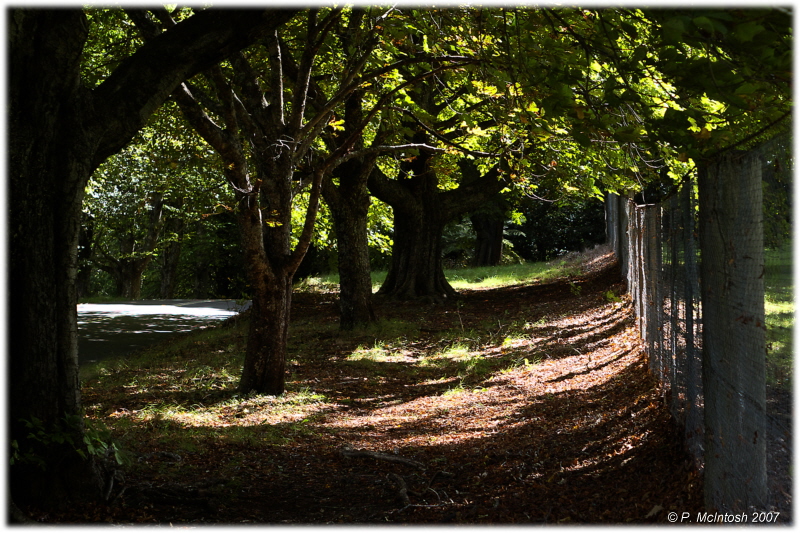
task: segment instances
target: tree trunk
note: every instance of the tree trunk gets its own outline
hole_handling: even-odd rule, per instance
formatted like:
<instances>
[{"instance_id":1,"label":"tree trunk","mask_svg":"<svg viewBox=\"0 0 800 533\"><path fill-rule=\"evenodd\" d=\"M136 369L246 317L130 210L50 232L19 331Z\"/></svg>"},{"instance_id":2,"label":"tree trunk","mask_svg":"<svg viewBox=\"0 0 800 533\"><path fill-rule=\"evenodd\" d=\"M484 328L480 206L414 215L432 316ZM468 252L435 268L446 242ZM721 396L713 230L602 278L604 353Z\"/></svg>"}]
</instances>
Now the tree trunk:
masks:
<instances>
[{"instance_id":1,"label":"tree trunk","mask_svg":"<svg viewBox=\"0 0 800 533\"><path fill-rule=\"evenodd\" d=\"M446 223L458 216L474 210L502 189L503 183L496 167L481 177L473 163L464 159L460 165L463 177L461 185L457 189L444 191L438 190L435 172L429 167L431 154L420 153L405 170L411 177L391 180L376 168L369 176L369 189L376 197L392 206L394 213L394 239L389 273L377 294L403 300L419 298L434 301L439 301L455 296L456 292L446 279L443 269L441 236ZM425 140L416 138L413 142L420 142Z\"/></svg>"},{"instance_id":2,"label":"tree trunk","mask_svg":"<svg viewBox=\"0 0 800 533\"><path fill-rule=\"evenodd\" d=\"M372 285L367 234L367 216L351 208L344 213L331 209L338 243L338 269L340 284L340 329L347 330L366 326L376 321L376 317L372 303Z\"/></svg>"},{"instance_id":3,"label":"tree trunk","mask_svg":"<svg viewBox=\"0 0 800 533\"><path fill-rule=\"evenodd\" d=\"M292 204L290 159L284 156L277 158L265 158L258 160L261 180L264 185L261 191L262 202L239 200L237 211L248 279L252 292L249 333L239 390L244 394L252 393L274 395L281 395L285 390L285 364L289 325L293 276L304 254L293 259L290 253L290 231ZM243 168L229 168L230 181L235 183L244 179ZM263 220L260 205L270 205L274 207Z\"/></svg>"},{"instance_id":4,"label":"tree trunk","mask_svg":"<svg viewBox=\"0 0 800 533\"><path fill-rule=\"evenodd\" d=\"M57 428L85 451L79 394L77 347L77 304L75 286L82 195L93 154L79 125L83 111L74 99L79 83L76 73L87 32L86 19L79 9L45 12L13 10L9 12L10 51L9 138L10 198L9 241L9 300L16 310L9 315L9 355L10 439L18 445L21 453L33 452L43 466L16 460L10 471L11 497L20 505L64 506L77 499L100 496L103 480L92 458L84 461L69 444L45 446L28 437L34 431L24 425L39 420L43 430L52 433Z\"/></svg>"},{"instance_id":5,"label":"tree trunk","mask_svg":"<svg viewBox=\"0 0 800 533\"><path fill-rule=\"evenodd\" d=\"M370 200L367 183L378 155L366 157L350 160L338 166L332 173L338 178L339 186L335 186L332 179L324 179L322 191L323 196L330 209L338 244L337 254L340 285L339 303L340 307L340 330L350 330L368 325L376 320L372 299L372 285L367 232ZM343 133L345 137L355 134L363 127L363 91L357 90L346 99L344 109L345 124ZM360 135L354 149L360 149L364 144ZM345 42L350 42L351 34L346 34L343 38ZM359 18L365 13L359 10L354 17ZM380 134L373 142L380 142Z\"/></svg>"},{"instance_id":6,"label":"tree trunk","mask_svg":"<svg viewBox=\"0 0 800 533\"><path fill-rule=\"evenodd\" d=\"M455 296L456 292L446 279L443 269L441 236L446 222L441 215L441 211L434 206L410 205L397 204L394 208L394 235L391 262L387 277L377 294L400 300L408 300L421 298L433 301L438 301Z\"/></svg>"},{"instance_id":7,"label":"tree trunk","mask_svg":"<svg viewBox=\"0 0 800 533\"><path fill-rule=\"evenodd\" d=\"M291 277L281 275L262 290L257 290L253 296L250 314L250 323L246 353L239 389L244 394L255 392L260 394L279 395L285 391L284 376L289 325L292 287L291 286Z\"/></svg>"},{"instance_id":8,"label":"tree trunk","mask_svg":"<svg viewBox=\"0 0 800 533\"><path fill-rule=\"evenodd\" d=\"M150 46L146 45L119 65L109 78L92 91L84 87L80 78L82 52L89 32L88 22L81 9L14 9L7 11L8 66L9 272L8 297L15 310L9 317L8 331L9 375L9 440L19 448L9 471L10 498L19 505L58 508L101 497L104 477L85 444L78 375L76 286L77 250L83 192L90 176L100 163L123 147L181 81L255 40L265 28L275 27L292 16L291 10L274 13L207 10L191 17L178 30ZM40 429L51 437L43 442L29 437Z\"/></svg>"},{"instance_id":9,"label":"tree trunk","mask_svg":"<svg viewBox=\"0 0 800 533\"><path fill-rule=\"evenodd\" d=\"M758 155L738 153L726 154L721 160L702 169L699 174L702 302L703 312L703 382L705 409L705 469L704 484L706 509L722 512L741 512L764 509L767 501L766 452L766 399L763 225L761 167Z\"/></svg>"},{"instance_id":10,"label":"tree trunk","mask_svg":"<svg viewBox=\"0 0 800 533\"><path fill-rule=\"evenodd\" d=\"M367 234L367 220L370 201L366 186L366 177L370 169L365 169L363 162L353 160L341 165L336 171L341 185L337 188L327 179L323 188L323 195L331 213L338 246L338 269L340 285L340 329L347 330L366 326L376 320L372 299L372 285Z\"/></svg>"},{"instance_id":11,"label":"tree trunk","mask_svg":"<svg viewBox=\"0 0 800 533\"><path fill-rule=\"evenodd\" d=\"M499 264L502 256L504 222L503 218L495 217L485 213L475 213L470 218L474 229L476 233L476 242L474 256L474 266L495 266Z\"/></svg>"},{"instance_id":12,"label":"tree trunk","mask_svg":"<svg viewBox=\"0 0 800 533\"><path fill-rule=\"evenodd\" d=\"M165 299L174 299L176 290L178 273L178 268L180 261L182 245L179 239L167 244L163 252L161 260L161 275L159 291L160 298ZM178 223L176 233L182 233L184 224L182 220L176 219Z\"/></svg>"},{"instance_id":13,"label":"tree trunk","mask_svg":"<svg viewBox=\"0 0 800 533\"><path fill-rule=\"evenodd\" d=\"M136 300L141 299L141 291L143 275L144 271L151 260L150 256L136 259L123 259L117 260L113 267L105 268L112 276L115 281L115 292L120 297L129 300Z\"/></svg>"}]
</instances>

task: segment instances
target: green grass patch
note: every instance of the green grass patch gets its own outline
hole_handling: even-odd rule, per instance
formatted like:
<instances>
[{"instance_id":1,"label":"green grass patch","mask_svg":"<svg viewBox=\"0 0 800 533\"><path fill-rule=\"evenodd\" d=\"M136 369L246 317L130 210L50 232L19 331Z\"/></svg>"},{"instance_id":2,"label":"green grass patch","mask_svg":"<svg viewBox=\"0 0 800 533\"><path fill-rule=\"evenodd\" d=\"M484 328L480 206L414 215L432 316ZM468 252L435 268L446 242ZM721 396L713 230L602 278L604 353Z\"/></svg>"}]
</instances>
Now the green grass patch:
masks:
<instances>
[{"instance_id":1,"label":"green grass patch","mask_svg":"<svg viewBox=\"0 0 800 533\"><path fill-rule=\"evenodd\" d=\"M580 274L579 267L570 265L563 261L549 263L543 262L506 265L491 267L475 267L451 270L446 270L445 274L448 280L455 289L484 289L543 282L563 277L568 277Z\"/></svg>"},{"instance_id":2,"label":"green grass patch","mask_svg":"<svg viewBox=\"0 0 800 533\"><path fill-rule=\"evenodd\" d=\"M357 397L357 387L347 384L360 381L373 387L382 383L433 383L433 394L454 394L482 390L493 376L508 369L534 363L528 346L532 325L528 316L483 316L481 322L466 323L471 312L461 302L453 311L460 319L433 338L415 313L408 319L386 319L354 332L341 332L336 321L319 319L319 314L298 317L293 323L287 348L288 369L292 376L286 380L287 391L282 396L244 395L237 390L247 342L248 320L244 318L222 327L210 328L189 333L122 358L102 361L81 370L86 417L103 425L136 458L158 450L179 454L211 452L228 445L245 448L285 445L333 430L319 422L342 404L382 400L391 393L377 388L368 399ZM477 289L541 282L578 273L578 268L563 263L510 265L491 268L447 270L447 275L457 289ZM339 283L335 276L306 279L298 289L327 294L318 300L331 301ZM341 364L343 385L334 379L318 379L312 368L320 364ZM135 462L134 468L174 470L174 464ZM372 275L376 289L382 282L386 272L377 272ZM233 462L220 466L220 470L236 467Z\"/></svg>"},{"instance_id":3,"label":"green grass patch","mask_svg":"<svg viewBox=\"0 0 800 533\"><path fill-rule=\"evenodd\" d=\"M369 348L362 346L357 347L355 351L348 355L347 358L350 361L360 361L365 360L379 362L386 362L392 357L392 353L389 347L380 343L376 343L373 347Z\"/></svg>"},{"instance_id":4,"label":"green grass patch","mask_svg":"<svg viewBox=\"0 0 800 533\"><path fill-rule=\"evenodd\" d=\"M792 252L791 245L773 250L765 250L765 315L767 330L767 377L768 383L790 389L792 385L794 316L795 311L794 294Z\"/></svg>"},{"instance_id":5,"label":"green grass patch","mask_svg":"<svg viewBox=\"0 0 800 533\"><path fill-rule=\"evenodd\" d=\"M242 395L237 391L246 343L247 321L243 320L233 327L221 327L195 332L116 360L102 361L83 370L84 405L88 418L109 428L117 440L135 455L149 452L154 449L182 453L215 448L220 439L226 443L248 446L285 444L312 431L309 421L327 405L328 398L304 385L287 382L287 392L279 397L264 395Z\"/></svg>"},{"instance_id":6,"label":"green grass patch","mask_svg":"<svg viewBox=\"0 0 800 533\"><path fill-rule=\"evenodd\" d=\"M473 267L450 269L444 271L446 278L455 289L486 289L525 284L545 282L560 278L580 275L580 269L576 264L561 260L556 261L514 264L489 267ZM337 273L331 273L304 279L295 286L297 290L313 292L337 292L339 284L339 278ZM383 283L387 275L387 271L372 271L371 275L373 292L377 291Z\"/></svg>"}]
</instances>

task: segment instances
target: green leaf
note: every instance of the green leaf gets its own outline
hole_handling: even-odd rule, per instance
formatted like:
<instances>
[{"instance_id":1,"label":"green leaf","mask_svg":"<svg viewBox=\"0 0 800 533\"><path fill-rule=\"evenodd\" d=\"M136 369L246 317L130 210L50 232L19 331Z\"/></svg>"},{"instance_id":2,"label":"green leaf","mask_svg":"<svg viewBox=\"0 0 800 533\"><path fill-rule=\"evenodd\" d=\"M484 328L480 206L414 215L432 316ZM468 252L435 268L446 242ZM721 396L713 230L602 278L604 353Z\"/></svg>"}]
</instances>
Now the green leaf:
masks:
<instances>
[{"instance_id":1,"label":"green leaf","mask_svg":"<svg viewBox=\"0 0 800 533\"><path fill-rule=\"evenodd\" d=\"M619 142L625 143L636 142L641 138L642 130L641 126L632 126L630 127L623 128L616 130L613 134L613 138Z\"/></svg>"},{"instance_id":2,"label":"green leaf","mask_svg":"<svg viewBox=\"0 0 800 533\"><path fill-rule=\"evenodd\" d=\"M733 36L741 42L748 42L753 40L755 36L765 30L765 29L762 25L755 21L751 21L737 25L733 31Z\"/></svg>"},{"instance_id":3,"label":"green leaf","mask_svg":"<svg viewBox=\"0 0 800 533\"><path fill-rule=\"evenodd\" d=\"M674 17L666 20L662 27L662 32L664 40L669 44L678 44L682 42L685 29L683 17Z\"/></svg>"},{"instance_id":4,"label":"green leaf","mask_svg":"<svg viewBox=\"0 0 800 533\"><path fill-rule=\"evenodd\" d=\"M648 47L643 45L639 45L635 50L631 58L634 61L640 61L646 58L648 51Z\"/></svg>"},{"instance_id":5,"label":"green leaf","mask_svg":"<svg viewBox=\"0 0 800 533\"><path fill-rule=\"evenodd\" d=\"M712 21L708 17L704 16L698 16L700 17L695 17L692 21L695 26L699 29L711 33L713 33L715 29Z\"/></svg>"},{"instance_id":6,"label":"green leaf","mask_svg":"<svg viewBox=\"0 0 800 533\"><path fill-rule=\"evenodd\" d=\"M581 146L585 148L591 148L591 138L586 134L582 132L574 131L572 135L573 139Z\"/></svg>"},{"instance_id":7,"label":"green leaf","mask_svg":"<svg viewBox=\"0 0 800 533\"><path fill-rule=\"evenodd\" d=\"M624 32L634 39L638 39L638 32L636 28L633 24L622 21L620 25Z\"/></svg>"},{"instance_id":8,"label":"green leaf","mask_svg":"<svg viewBox=\"0 0 800 533\"><path fill-rule=\"evenodd\" d=\"M758 86L752 83L746 82L740 86L735 90L735 94L740 95L751 94L755 92L760 88Z\"/></svg>"}]
</instances>

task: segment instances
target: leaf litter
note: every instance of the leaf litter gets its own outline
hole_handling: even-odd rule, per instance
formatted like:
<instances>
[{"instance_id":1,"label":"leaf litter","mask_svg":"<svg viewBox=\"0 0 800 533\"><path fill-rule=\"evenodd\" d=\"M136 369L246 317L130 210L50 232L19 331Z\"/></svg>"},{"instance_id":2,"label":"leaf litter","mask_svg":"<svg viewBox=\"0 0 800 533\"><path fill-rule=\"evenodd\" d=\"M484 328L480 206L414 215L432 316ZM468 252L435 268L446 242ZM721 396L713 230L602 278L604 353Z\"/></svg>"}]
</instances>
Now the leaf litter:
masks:
<instances>
[{"instance_id":1,"label":"leaf litter","mask_svg":"<svg viewBox=\"0 0 800 533\"><path fill-rule=\"evenodd\" d=\"M105 383L103 375L83 382L83 395L88 417L105 424L133 460L121 469L108 502L37 516L35 509L27 510L41 521L66 523L327 524L389 523L444 524L665 523L668 512L702 512L702 482L650 374L617 264L609 253L584 263L581 275L544 283L462 292L459 300L437 305L377 301L377 311L389 327L348 334L338 332L335 294L302 293L295 296L285 396L238 397L235 376L224 372L174 382L181 368L161 369L164 385L141 386L140 376L158 374L159 369L127 364L114 372L130 382L125 391ZM230 355L244 348L240 332ZM196 347L224 352L228 338L219 346Z\"/></svg>"}]
</instances>

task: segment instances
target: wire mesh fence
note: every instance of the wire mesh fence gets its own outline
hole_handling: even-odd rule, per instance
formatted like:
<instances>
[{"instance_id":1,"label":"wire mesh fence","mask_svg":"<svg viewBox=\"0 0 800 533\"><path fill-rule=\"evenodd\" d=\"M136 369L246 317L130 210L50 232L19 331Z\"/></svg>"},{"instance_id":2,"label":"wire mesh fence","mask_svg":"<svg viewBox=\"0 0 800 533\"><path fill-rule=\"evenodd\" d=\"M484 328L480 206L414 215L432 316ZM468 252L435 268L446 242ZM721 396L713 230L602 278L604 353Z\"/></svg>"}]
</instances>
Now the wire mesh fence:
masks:
<instances>
[{"instance_id":1,"label":"wire mesh fence","mask_svg":"<svg viewBox=\"0 0 800 533\"><path fill-rule=\"evenodd\" d=\"M697 178L685 180L679 189L656 204L638 204L631 199L610 195L607 199L607 233L628 283L639 330L648 355L650 368L679 427L683 430L686 446L699 468L705 472L707 505L721 509L790 508L790 501L792 334L794 313L792 267L792 176L791 135L780 135L750 152L731 152L699 170Z\"/></svg>"}]
</instances>

